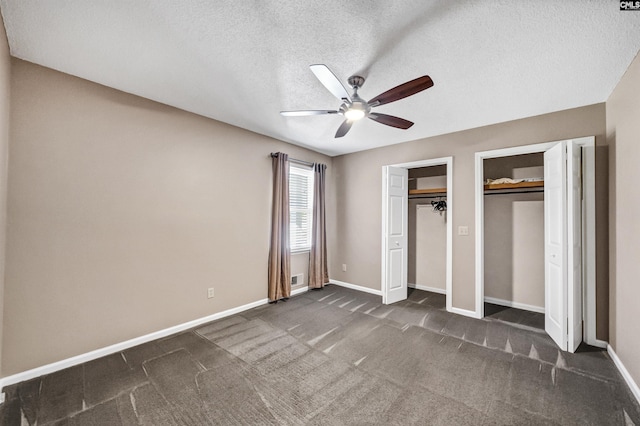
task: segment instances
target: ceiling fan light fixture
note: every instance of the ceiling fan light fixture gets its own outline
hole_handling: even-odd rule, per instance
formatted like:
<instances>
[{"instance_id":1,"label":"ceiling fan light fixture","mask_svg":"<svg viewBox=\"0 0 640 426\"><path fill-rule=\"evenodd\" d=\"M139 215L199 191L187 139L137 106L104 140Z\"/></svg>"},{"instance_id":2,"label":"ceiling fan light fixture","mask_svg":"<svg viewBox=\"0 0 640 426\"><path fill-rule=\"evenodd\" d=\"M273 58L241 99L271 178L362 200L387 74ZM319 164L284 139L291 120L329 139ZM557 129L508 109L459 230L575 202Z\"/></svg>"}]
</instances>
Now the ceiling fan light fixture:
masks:
<instances>
[{"instance_id":1,"label":"ceiling fan light fixture","mask_svg":"<svg viewBox=\"0 0 640 426\"><path fill-rule=\"evenodd\" d=\"M365 115L365 111L361 109L353 108L350 109L344 112L344 115L347 120L352 121L356 121L362 119Z\"/></svg>"},{"instance_id":2,"label":"ceiling fan light fixture","mask_svg":"<svg viewBox=\"0 0 640 426\"><path fill-rule=\"evenodd\" d=\"M404 119L390 115L371 112L372 108L400 100L432 87L434 83L429 76L425 75L397 86L379 95L367 102L358 95L358 90L365 82L364 77L355 75L348 78L348 82L353 90L353 95L350 95L342 84L325 64L315 64L310 66L311 71L315 74L318 79L334 96L342 101L339 110L313 110L291 111L281 111L280 114L284 116L293 116L338 114L343 115L345 119L335 134L335 138L340 138L346 135L354 122L366 117L383 125L405 130L411 127L414 123Z\"/></svg>"}]
</instances>

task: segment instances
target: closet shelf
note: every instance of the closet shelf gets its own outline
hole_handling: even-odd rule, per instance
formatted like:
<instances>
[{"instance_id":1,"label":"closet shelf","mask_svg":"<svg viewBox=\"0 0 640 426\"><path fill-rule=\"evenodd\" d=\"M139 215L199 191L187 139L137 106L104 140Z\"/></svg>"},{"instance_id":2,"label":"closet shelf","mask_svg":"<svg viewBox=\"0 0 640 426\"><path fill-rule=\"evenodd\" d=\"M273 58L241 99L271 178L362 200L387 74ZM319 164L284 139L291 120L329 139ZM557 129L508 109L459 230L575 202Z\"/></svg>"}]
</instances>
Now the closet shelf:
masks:
<instances>
[{"instance_id":1,"label":"closet shelf","mask_svg":"<svg viewBox=\"0 0 640 426\"><path fill-rule=\"evenodd\" d=\"M544 181L540 180L541 181L528 181L516 183L492 184L484 184L484 190L488 192L496 190L501 190L514 189L518 190L523 189L523 190L540 188L544 188ZM440 194L447 194L447 188L430 188L428 189L410 189L408 192L409 195L417 195Z\"/></svg>"},{"instance_id":2,"label":"closet shelf","mask_svg":"<svg viewBox=\"0 0 640 426\"><path fill-rule=\"evenodd\" d=\"M409 195L414 195L433 194L446 194L447 190L446 188L431 188L429 189L410 189L408 192Z\"/></svg>"},{"instance_id":3,"label":"closet shelf","mask_svg":"<svg viewBox=\"0 0 640 426\"><path fill-rule=\"evenodd\" d=\"M541 181L528 181L516 183L491 184L485 184L484 187L485 191L497 190L510 189L517 189L536 188L540 188L544 187L544 181L540 180Z\"/></svg>"}]
</instances>

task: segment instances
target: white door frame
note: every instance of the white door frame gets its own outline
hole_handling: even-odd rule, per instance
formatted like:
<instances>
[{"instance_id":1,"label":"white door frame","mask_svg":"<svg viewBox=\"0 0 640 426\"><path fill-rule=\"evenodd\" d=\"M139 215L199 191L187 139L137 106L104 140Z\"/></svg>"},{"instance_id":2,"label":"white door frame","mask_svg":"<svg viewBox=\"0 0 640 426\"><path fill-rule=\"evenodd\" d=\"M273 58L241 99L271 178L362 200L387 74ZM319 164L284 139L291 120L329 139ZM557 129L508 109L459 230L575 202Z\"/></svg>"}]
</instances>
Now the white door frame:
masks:
<instances>
[{"instance_id":1,"label":"white door frame","mask_svg":"<svg viewBox=\"0 0 640 426\"><path fill-rule=\"evenodd\" d=\"M382 167L382 227L381 234L382 238L381 277L381 289L383 297L383 303L386 303L386 295L388 287L386 265L386 243L385 226L388 214L385 196L385 171L388 166L410 169L442 165L446 165L447 192L447 208L446 239L446 307L447 311L452 311L452 247L453 225L452 215L453 207L453 156L396 164L387 165Z\"/></svg>"},{"instance_id":2,"label":"white door frame","mask_svg":"<svg viewBox=\"0 0 640 426\"><path fill-rule=\"evenodd\" d=\"M582 211L583 235L583 257L582 268L584 288L583 298L584 340L589 345L606 348L608 342L597 339L596 334L596 233L595 202L595 137L575 139L574 142L582 146L583 207Z\"/></svg>"},{"instance_id":3,"label":"white door frame","mask_svg":"<svg viewBox=\"0 0 640 426\"><path fill-rule=\"evenodd\" d=\"M583 232L584 241L583 248L584 253L583 262L583 280L585 284L583 293L584 305L583 313L584 319L584 338L586 343L596 346L606 346L606 342L597 340L595 336L596 313L595 288L595 218L593 214L595 210L595 137L584 137L572 139L574 143L582 146L584 155L583 162L583 208L583 217L584 221ZM476 231L475 250L475 317L484 318L484 172L483 163L484 159L495 158L526 154L543 152L562 141L551 142L498 149L475 153L475 227Z\"/></svg>"}]
</instances>

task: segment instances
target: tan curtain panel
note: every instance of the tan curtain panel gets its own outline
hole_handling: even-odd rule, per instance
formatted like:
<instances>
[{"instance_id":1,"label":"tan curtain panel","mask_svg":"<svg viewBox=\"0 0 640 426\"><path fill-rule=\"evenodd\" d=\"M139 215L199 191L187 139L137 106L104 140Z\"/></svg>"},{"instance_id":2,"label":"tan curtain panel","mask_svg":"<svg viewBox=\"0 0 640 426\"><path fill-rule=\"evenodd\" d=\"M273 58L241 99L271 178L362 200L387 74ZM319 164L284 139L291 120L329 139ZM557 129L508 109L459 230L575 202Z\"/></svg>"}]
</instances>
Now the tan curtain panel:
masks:
<instances>
[{"instance_id":1,"label":"tan curtain panel","mask_svg":"<svg viewBox=\"0 0 640 426\"><path fill-rule=\"evenodd\" d=\"M289 190L289 168L288 155L283 153L272 154L273 174L273 198L271 224L271 238L269 258L268 300L273 302L290 297L291 285L290 244L289 229L290 223Z\"/></svg>"},{"instance_id":2,"label":"tan curtain panel","mask_svg":"<svg viewBox=\"0 0 640 426\"><path fill-rule=\"evenodd\" d=\"M309 288L322 288L329 280L327 262L326 232L325 193L325 177L326 165L322 164L314 164L314 189L313 208L312 231L312 236L309 269Z\"/></svg>"}]
</instances>

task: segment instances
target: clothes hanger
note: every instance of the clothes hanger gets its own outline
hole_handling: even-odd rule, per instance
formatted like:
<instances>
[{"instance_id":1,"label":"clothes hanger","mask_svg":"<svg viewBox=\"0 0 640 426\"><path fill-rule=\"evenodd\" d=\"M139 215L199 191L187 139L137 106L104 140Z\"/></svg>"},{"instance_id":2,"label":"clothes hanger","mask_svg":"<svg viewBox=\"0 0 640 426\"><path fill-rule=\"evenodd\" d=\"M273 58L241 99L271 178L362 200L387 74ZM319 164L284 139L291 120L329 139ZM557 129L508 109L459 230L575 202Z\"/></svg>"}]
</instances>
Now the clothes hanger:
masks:
<instances>
[{"instance_id":1,"label":"clothes hanger","mask_svg":"<svg viewBox=\"0 0 640 426\"><path fill-rule=\"evenodd\" d=\"M441 213L446 211L447 209L447 205L445 200L439 199L441 200L435 201L431 201L431 204L433 208L433 211Z\"/></svg>"}]
</instances>

